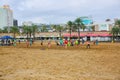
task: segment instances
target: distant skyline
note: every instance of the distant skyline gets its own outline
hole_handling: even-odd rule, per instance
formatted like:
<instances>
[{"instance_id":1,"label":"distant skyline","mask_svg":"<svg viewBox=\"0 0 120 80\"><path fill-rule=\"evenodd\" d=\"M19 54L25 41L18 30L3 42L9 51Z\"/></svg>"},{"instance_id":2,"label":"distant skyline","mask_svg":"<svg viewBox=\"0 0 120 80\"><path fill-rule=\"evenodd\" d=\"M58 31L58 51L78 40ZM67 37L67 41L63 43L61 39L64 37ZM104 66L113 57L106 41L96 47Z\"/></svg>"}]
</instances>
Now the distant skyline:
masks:
<instances>
[{"instance_id":1,"label":"distant skyline","mask_svg":"<svg viewBox=\"0 0 120 80\"><path fill-rule=\"evenodd\" d=\"M9 5L12 10L13 10L14 18L18 20L20 26L24 21L31 21L35 23L39 23L54 24L63 24L70 20L72 21L76 19L77 17L86 16L90 16L92 17L94 21L105 21L105 19L110 18L108 19L120 18L120 0L0 0L0 6L7 5Z\"/></svg>"}]
</instances>

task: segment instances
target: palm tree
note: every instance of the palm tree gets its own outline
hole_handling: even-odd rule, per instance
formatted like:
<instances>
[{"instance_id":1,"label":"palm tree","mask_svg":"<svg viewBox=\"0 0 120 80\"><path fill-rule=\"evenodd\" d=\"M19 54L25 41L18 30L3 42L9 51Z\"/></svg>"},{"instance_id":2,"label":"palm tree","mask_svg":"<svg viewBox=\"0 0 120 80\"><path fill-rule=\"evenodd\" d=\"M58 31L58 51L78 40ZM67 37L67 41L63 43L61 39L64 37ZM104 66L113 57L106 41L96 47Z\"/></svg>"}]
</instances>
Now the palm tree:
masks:
<instances>
[{"instance_id":1,"label":"palm tree","mask_svg":"<svg viewBox=\"0 0 120 80\"><path fill-rule=\"evenodd\" d=\"M68 21L67 24L69 29L70 35L70 39L71 39L72 27L72 23L73 25L72 21Z\"/></svg>"},{"instance_id":2,"label":"palm tree","mask_svg":"<svg viewBox=\"0 0 120 80\"><path fill-rule=\"evenodd\" d=\"M31 26L33 35L33 39L35 39L35 34L38 30L38 29L37 25L32 24L34 25Z\"/></svg>"},{"instance_id":3,"label":"palm tree","mask_svg":"<svg viewBox=\"0 0 120 80\"><path fill-rule=\"evenodd\" d=\"M28 26L28 32L31 39L32 33L32 27L30 26Z\"/></svg>"},{"instance_id":4,"label":"palm tree","mask_svg":"<svg viewBox=\"0 0 120 80\"><path fill-rule=\"evenodd\" d=\"M120 31L120 19L115 22L115 26L118 26ZM119 32L118 34L120 34Z\"/></svg>"},{"instance_id":5,"label":"palm tree","mask_svg":"<svg viewBox=\"0 0 120 80\"><path fill-rule=\"evenodd\" d=\"M82 25L82 20L79 18L78 17L75 21L76 27L77 25L78 33L78 40L80 41L80 29ZM80 43L81 42L79 42L79 43Z\"/></svg>"},{"instance_id":6,"label":"palm tree","mask_svg":"<svg viewBox=\"0 0 120 80\"><path fill-rule=\"evenodd\" d=\"M75 22L73 22L72 25L72 31L75 32L76 32L77 28L77 26Z\"/></svg>"},{"instance_id":7,"label":"palm tree","mask_svg":"<svg viewBox=\"0 0 120 80\"><path fill-rule=\"evenodd\" d=\"M117 24L120 29L120 20L117 20L115 23L116 26Z\"/></svg>"},{"instance_id":8,"label":"palm tree","mask_svg":"<svg viewBox=\"0 0 120 80\"><path fill-rule=\"evenodd\" d=\"M66 32L68 29L68 25L66 25L63 27L63 31ZM72 28L71 26L71 30L72 32Z\"/></svg>"},{"instance_id":9,"label":"palm tree","mask_svg":"<svg viewBox=\"0 0 120 80\"><path fill-rule=\"evenodd\" d=\"M55 25L51 25L51 27L56 33L57 26Z\"/></svg>"},{"instance_id":10,"label":"palm tree","mask_svg":"<svg viewBox=\"0 0 120 80\"><path fill-rule=\"evenodd\" d=\"M91 27L92 31L95 31L95 26L93 24Z\"/></svg>"},{"instance_id":11,"label":"palm tree","mask_svg":"<svg viewBox=\"0 0 120 80\"><path fill-rule=\"evenodd\" d=\"M61 38L61 34L62 34L63 27L59 25L58 24L56 29L59 33L59 37Z\"/></svg>"},{"instance_id":12,"label":"palm tree","mask_svg":"<svg viewBox=\"0 0 120 80\"><path fill-rule=\"evenodd\" d=\"M4 27L3 29L3 33L8 33L8 27Z\"/></svg>"},{"instance_id":13,"label":"palm tree","mask_svg":"<svg viewBox=\"0 0 120 80\"><path fill-rule=\"evenodd\" d=\"M30 27L31 26L28 26L24 25L23 28L23 33L27 35L27 40L28 38L28 36L29 34L31 39L31 35L32 31Z\"/></svg>"},{"instance_id":14,"label":"palm tree","mask_svg":"<svg viewBox=\"0 0 120 80\"><path fill-rule=\"evenodd\" d=\"M44 23L43 25L42 23L41 32L48 32L47 27Z\"/></svg>"},{"instance_id":15,"label":"palm tree","mask_svg":"<svg viewBox=\"0 0 120 80\"><path fill-rule=\"evenodd\" d=\"M83 30L84 31L86 27L82 22L81 27Z\"/></svg>"},{"instance_id":16,"label":"palm tree","mask_svg":"<svg viewBox=\"0 0 120 80\"><path fill-rule=\"evenodd\" d=\"M0 33L4 32L3 31L0 27Z\"/></svg>"},{"instance_id":17,"label":"palm tree","mask_svg":"<svg viewBox=\"0 0 120 80\"><path fill-rule=\"evenodd\" d=\"M111 31L112 35L113 35L112 39L114 42L114 40L118 35L120 32L120 28L115 26L114 26Z\"/></svg>"},{"instance_id":18,"label":"palm tree","mask_svg":"<svg viewBox=\"0 0 120 80\"><path fill-rule=\"evenodd\" d=\"M20 32L19 31L19 30L17 26L13 26L10 28L10 32L12 32L14 37L15 38L16 38L15 34Z\"/></svg>"}]
</instances>

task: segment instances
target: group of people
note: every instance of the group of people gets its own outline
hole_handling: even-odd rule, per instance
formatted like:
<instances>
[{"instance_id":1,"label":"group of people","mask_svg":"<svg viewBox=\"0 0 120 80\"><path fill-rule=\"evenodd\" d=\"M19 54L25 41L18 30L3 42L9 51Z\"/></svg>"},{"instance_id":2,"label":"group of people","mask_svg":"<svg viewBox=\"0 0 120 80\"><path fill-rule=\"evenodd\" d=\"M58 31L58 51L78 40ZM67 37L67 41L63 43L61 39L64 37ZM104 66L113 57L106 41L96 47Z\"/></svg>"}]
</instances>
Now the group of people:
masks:
<instances>
[{"instance_id":1,"label":"group of people","mask_svg":"<svg viewBox=\"0 0 120 80\"><path fill-rule=\"evenodd\" d=\"M74 45L78 46L80 44L80 40L78 39L74 40L74 39L69 40L65 39L66 40L60 39L59 42L55 42L58 44L56 45L65 46L66 49L68 45L69 46L74 46ZM81 42L82 42L83 45L85 42L83 38ZM90 47L90 43L86 43L89 44Z\"/></svg>"},{"instance_id":2,"label":"group of people","mask_svg":"<svg viewBox=\"0 0 120 80\"><path fill-rule=\"evenodd\" d=\"M61 39L58 41L56 41L57 47L58 45L61 46L66 46L64 47L70 46L79 45L80 44L80 40L78 40L74 41L73 39L69 40L65 39Z\"/></svg>"},{"instance_id":3,"label":"group of people","mask_svg":"<svg viewBox=\"0 0 120 80\"><path fill-rule=\"evenodd\" d=\"M31 39L27 39L26 42L27 47L32 46L33 42L33 40Z\"/></svg>"},{"instance_id":4,"label":"group of people","mask_svg":"<svg viewBox=\"0 0 120 80\"><path fill-rule=\"evenodd\" d=\"M74 40L74 39L67 40L69 39L61 39L63 38L59 39L59 41L55 41L56 45L59 46L64 46L66 48L69 46L78 46L80 44L80 40L78 39ZM86 41L86 43L84 39L83 38L81 42L83 46L85 44L86 44L86 48L90 48L91 41L90 43L90 41ZM48 48L52 47L51 46L51 41L49 39L47 46L48 44ZM96 41L92 43L98 45L98 40L94 40ZM43 46L43 41L41 41L41 46Z\"/></svg>"},{"instance_id":5,"label":"group of people","mask_svg":"<svg viewBox=\"0 0 120 80\"><path fill-rule=\"evenodd\" d=\"M64 39L60 38L60 39L55 41L56 45L59 46L64 46L66 48L70 46L76 46L80 45L80 41L82 45L86 44L86 48L90 48L91 44L91 42L89 41L85 41L83 38L81 41L78 39L74 40L76 39L71 39L67 40L69 39ZM16 39L8 39L6 40L2 40L0 41L0 45L2 45L3 47L4 44L16 46L17 44L16 45L17 41ZM26 45L27 47L32 46L33 42L33 39L26 39ZM47 44L47 47L50 48L51 46L51 40L49 40ZM97 39L94 41L93 42L94 45L98 45L98 41ZM41 40L41 46L43 46L43 40ZM20 45L20 38L18 41Z\"/></svg>"},{"instance_id":6,"label":"group of people","mask_svg":"<svg viewBox=\"0 0 120 80\"><path fill-rule=\"evenodd\" d=\"M9 46L11 45L16 46L16 39L2 39L0 42L1 47L2 46L6 46L4 45Z\"/></svg>"}]
</instances>

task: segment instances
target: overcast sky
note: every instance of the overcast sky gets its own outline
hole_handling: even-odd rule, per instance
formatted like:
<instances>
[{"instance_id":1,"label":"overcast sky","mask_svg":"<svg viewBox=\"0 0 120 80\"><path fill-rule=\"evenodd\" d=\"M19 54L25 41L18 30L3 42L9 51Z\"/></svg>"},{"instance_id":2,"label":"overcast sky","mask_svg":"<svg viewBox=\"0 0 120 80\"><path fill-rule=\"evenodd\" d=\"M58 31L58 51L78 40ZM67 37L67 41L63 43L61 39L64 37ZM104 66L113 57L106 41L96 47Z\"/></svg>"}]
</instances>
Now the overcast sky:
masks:
<instances>
[{"instance_id":1,"label":"overcast sky","mask_svg":"<svg viewBox=\"0 0 120 80\"><path fill-rule=\"evenodd\" d=\"M94 21L105 21L106 18L114 19L115 18L120 18L120 0L0 0L0 6L6 4L10 5L11 9L12 9L14 14L14 18L18 20L20 26L23 21L31 21L37 23L45 23L50 24L57 23L55 24L61 23L65 23L70 20L72 20L72 21L78 17L85 16L90 16L92 17Z\"/></svg>"}]
</instances>

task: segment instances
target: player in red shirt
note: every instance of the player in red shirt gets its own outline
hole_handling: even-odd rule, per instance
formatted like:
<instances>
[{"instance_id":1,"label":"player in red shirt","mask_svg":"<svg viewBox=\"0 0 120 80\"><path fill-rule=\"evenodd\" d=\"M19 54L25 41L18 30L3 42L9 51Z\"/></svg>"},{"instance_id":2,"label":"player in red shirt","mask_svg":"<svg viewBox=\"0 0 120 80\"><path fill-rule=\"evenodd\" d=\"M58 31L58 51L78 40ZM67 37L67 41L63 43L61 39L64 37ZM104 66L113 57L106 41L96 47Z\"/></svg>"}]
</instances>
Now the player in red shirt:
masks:
<instances>
[{"instance_id":1,"label":"player in red shirt","mask_svg":"<svg viewBox=\"0 0 120 80\"><path fill-rule=\"evenodd\" d=\"M64 44L65 44L65 48L67 48L68 41L69 40L65 39Z\"/></svg>"}]
</instances>

